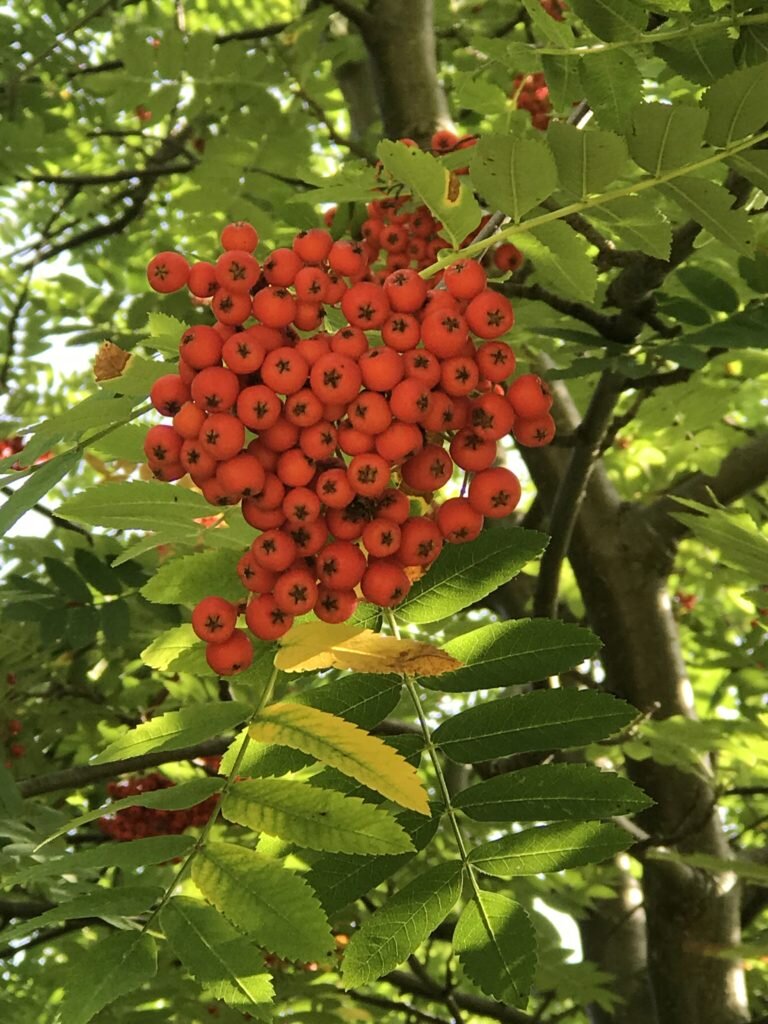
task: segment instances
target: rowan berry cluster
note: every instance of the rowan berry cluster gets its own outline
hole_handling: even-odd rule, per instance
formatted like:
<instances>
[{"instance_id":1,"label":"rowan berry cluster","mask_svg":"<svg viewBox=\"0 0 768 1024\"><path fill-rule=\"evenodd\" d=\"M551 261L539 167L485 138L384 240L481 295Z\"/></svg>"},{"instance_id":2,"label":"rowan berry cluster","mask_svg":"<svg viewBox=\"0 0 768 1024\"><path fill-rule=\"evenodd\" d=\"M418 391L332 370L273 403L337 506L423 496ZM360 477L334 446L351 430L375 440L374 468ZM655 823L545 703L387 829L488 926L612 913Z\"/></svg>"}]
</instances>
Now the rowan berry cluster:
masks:
<instances>
[{"instance_id":1,"label":"rowan berry cluster","mask_svg":"<svg viewBox=\"0 0 768 1024\"><path fill-rule=\"evenodd\" d=\"M100 818L98 822L101 831L114 840L125 841L152 836L180 834L190 827L204 825L208 820L219 796L214 795L192 807L173 811L139 806L128 807ZM135 776L108 783L107 789L109 796L116 800L130 796L152 792L174 786L175 782L160 773L151 773L143 776Z\"/></svg>"},{"instance_id":2,"label":"rowan berry cluster","mask_svg":"<svg viewBox=\"0 0 768 1024\"><path fill-rule=\"evenodd\" d=\"M23 729L23 724L20 719L13 718L7 721L4 726L3 730L5 734L5 746L8 757L5 762L5 767L11 767L13 760L19 759L25 755L26 749L22 743L17 740Z\"/></svg>"},{"instance_id":3,"label":"rowan berry cluster","mask_svg":"<svg viewBox=\"0 0 768 1024\"><path fill-rule=\"evenodd\" d=\"M295 617L313 611L323 622L340 623L354 614L359 594L378 606L391 607L404 600L414 577L431 565L445 543L470 541L479 535L485 518L509 516L520 499L520 482L509 469L494 466L498 442L511 432L521 445L541 446L554 437L550 394L540 378L526 373L504 387L515 368L515 355L503 338L515 318L509 299L488 287L481 264L461 258L442 271L440 288L432 288L412 267L393 270L380 281L372 279L367 248L315 228L297 235L291 248L276 249L260 264L253 254L259 239L251 225L237 223L225 228L217 262L189 264L178 252L159 253L148 265L149 282L160 292L187 286L195 298L207 300L216 323L191 327L181 334L179 372L160 378L151 390L152 403L172 424L151 427L144 443L149 466L161 480L176 480L188 473L211 505L241 504L243 517L259 534L237 564L246 595L245 624L258 639L275 640L289 629ZM192 628L207 644L208 665L221 676L243 670L252 660L251 641L238 625L239 606L213 595L193 609ZM456 467L466 475L462 495L437 503L435 496L450 480ZM328 307L339 307L346 323L333 333L320 329Z\"/></svg>"},{"instance_id":4,"label":"rowan berry cluster","mask_svg":"<svg viewBox=\"0 0 768 1024\"><path fill-rule=\"evenodd\" d=\"M517 98L517 108L529 111L533 126L542 131L546 130L550 121L551 103L549 97L549 90L543 73L536 73L516 76L513 82L513 93Z\"/></svg>"}]
</instances>

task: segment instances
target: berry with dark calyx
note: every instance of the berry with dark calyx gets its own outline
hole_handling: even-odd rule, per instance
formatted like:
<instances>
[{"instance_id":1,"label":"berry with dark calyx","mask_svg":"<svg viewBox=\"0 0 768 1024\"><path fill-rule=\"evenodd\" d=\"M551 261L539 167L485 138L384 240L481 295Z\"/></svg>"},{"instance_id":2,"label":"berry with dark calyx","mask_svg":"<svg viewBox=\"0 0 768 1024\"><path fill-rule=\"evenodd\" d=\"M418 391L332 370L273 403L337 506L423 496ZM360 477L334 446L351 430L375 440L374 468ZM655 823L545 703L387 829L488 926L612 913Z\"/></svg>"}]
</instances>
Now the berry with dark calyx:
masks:
<instances>
[{"instance_id":1,"label":"berry with dark calyx","mask_svg":"<svg viewBox=\"0 0 768 1024\"><path fill-rule=\"evenodd\" d=\"M518 505L521 495L520 481L512 471L502 467L483 470L475 474L469 486L468 497L471 507L482 515L491 518L501 518L510 514Z\"/></svg>"},{"instance_id":2,"label":"berry with dark calyx","mask_svg":"<svg viewBox=\"0 0 768 1024\"><path fill-rule=\"evenodd\" d=\"M209 643L221 643L230 638L235 630L237 619L237 609L232 603L220 597L212 596L205 598L197 604L192 613L192 626L195 633L199 638Z\"/></svg>"},{"instance_id":3,"label":"berry with dark calyx","mask_svg":"<svg viewBox=\"0 0 768 1024\"><path fill-rule=\"evenodd\" d=\"M155 291L163 293L175 292L185 286L189 278L190 266L188 262L181 254L171 251L167 251L156 254L149 262L146 273L148 282Z\"/></svg>"},{"instance_id":4,"label":"berry with dark calyx","mask_svg":"<svg viewBox=\"0 0 768 1024\"><path fill-rule=\"evenodd\" d=\"M253 648L249 639L244 631L236 629L226 641L219 643L209 643L206 648L206 659L209 666L216 674L223 676L233 675L243 671L249 667L253 659Z\"/></svg>"}]
</instances>

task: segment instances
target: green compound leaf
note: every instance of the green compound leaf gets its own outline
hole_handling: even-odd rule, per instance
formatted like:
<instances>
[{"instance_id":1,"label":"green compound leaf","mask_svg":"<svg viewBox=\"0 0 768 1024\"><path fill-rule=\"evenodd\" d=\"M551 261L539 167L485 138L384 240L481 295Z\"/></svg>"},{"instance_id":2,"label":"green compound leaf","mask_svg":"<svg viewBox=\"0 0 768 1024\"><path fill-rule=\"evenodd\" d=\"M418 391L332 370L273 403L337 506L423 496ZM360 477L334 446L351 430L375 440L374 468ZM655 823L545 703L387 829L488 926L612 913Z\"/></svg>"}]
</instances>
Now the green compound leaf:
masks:
<instances>
[{"instance_id":1,"label":"green compound leaf","mask_svg":"<svg viewBox=\"0 0 768 1024\"><path fill-rule=\"evenodd\" d=\"M718 30L702 34L691 33L687 37L664 43L657 43L653 51L666 62L670 67L693 83L707 85L735 70L734 51L733 40L729 37L727 25Z\"/></svg>"},{"instance_id":2,"label":"green compound leaf","mask_svg":"<svg viewBox=\"0 0 768 1024\"><path fill-rule=\"evenodd\" d=\"M157 531L176 526L188 527L192 538L197 528L194 519L210 515L211 507L200 494L183 487L173 486L157 481L135 481L99 484L67 500L56 512L61 517L84 525L118 529L129 529Z\"/></svg>"},{"instance_id":3,"label":"green compound leaf","mask_svg":"<svg viewBox=\"0 0 768 1024\"><path fill-rule=\"evenodd\" d=\"M611 50L605 52L592 54L581 60L580 69L581 83L585 98L596 114L598 124L603 128L625 135L630 113L642 98L642 75L631 55L622 50Z\"/></svg>"},{"instance_id":4,"label":"green compound leaf","mask_svg":"<svg viewBox=\"0 0 768 1024\"><path fill-rule=\"evenodd\" d=\"M257 832L264 832L310 849L353 854L397 854L411 851L413 846L406 832L389 812L357 798L345 796L331 790L314 787L303 781L275 778L265 778L240 782L233 787L224 802L222 812L227 819L245 826Z\"/></svg>"},{"instance_id":5,"label":"green compound leaf","mask_svg":"<svg viewBox=\"0 0 768 1024\"><path fill-rule=\"evenodd\" d=\"M148 326L149 336L146 342L147 346L172 355L178 355L180 340L188 325L168 314L153 312L148 315Z\"/></svg>"},{"instance_id":6,"label":"green compound leaf","mask_svg":"<svg viewBox=\"0 0 768 1024\"><path fill-rule=\"evenodd\" d=\"M637 164L657 177L669 171L695 161L699 158L708 116L706 111L699 107L680 104L658 103L645 103L634 109L628 141L630 153Z\"/></svg>"},{"instance_id":7,"label":"green compound leaf","mask_svg":"<svg viewBox=\"0 0 768 1024\"><path fill-rule=\"evenodd\" d=\"M768 63L763 63L734 71L712 85L705 95L703 102L709 114L706 136L707 141L716 146L726 147L748 136L762 127L766 120L766 105L765 98L768 93Z\"/></svg>"},{"instance_id":8,"label":"green compound leaf","mask_svg":"<svg viewBox=\"0 0 768 1024\"><path fill-rule=\"evenodd\" d=\"M165 863L183 855L194 845L194 838L189 835L154 836L122 842L101 843L90 849L80 850L22 867L14 874L4 878L6 884L23 884L57 875L89 873L104 867L116 867L127 870L150 865Z\"/></svg>"},{"instance_id":9,"label":"green compound leaf","mask_svg":"<svg viewBox=\"0 0 768 1024\"><path fill-rule=\"evenodd\" d=\"M463 667L433 679L426 677L420 681L422 686L447 692L461 692L532 682L566 670L594 654L600 647L600 640L590 631L572 624L543 619L524 619L490 624L456 638L445 645L443 649L463 663Z\"/></svg>"},{"instance_id":10,"label":"green compound leaf","mask_svg":"<svg viewBox=\"0 0 768 1024\"><path fill-rule=\"evenodd\" d=\"M754 234L745 208L732 209L733 198L725 188L710 181L690 176L681 176L660 186L663 192L716 238L730 248L745 255L751 255L754 250Z\"/></svg>"},{"instance_id":11,"label":"green compound leaf","mask_svg":"<svg viewBox=\"0 0 768 1024\"><path fill-rule=\"evenodd\" d=\"M249 716L251 710L247 705L232 701L191 705L180 710L163 714L128 731L93 759L91 763L99 764L144 754L154 750L175 750L190 746L232 730Z\"/></svg>"},{"instance_id":12,"label":"green compound leaf","mask_svg":"<svg viewBox=\"0 0 768 1024\"><path fill-rule=\"evenodd\" d=\"M593 212L594 218L603 224L623 248L635 249L660 259L669 260L672 237L672 227L658 209L649 210L646 196L631 196L614 200L596 207Z\"/></svg>"},{"instance_id":13,"label":"green compound leaf","mask_svg":"<svg viewBox=\"0 0 768 1024\"><path fill-rule=\"evenodd\" d=\"M543 140L517 137L513 135L485 134L471 151L471 175L474 186L483 196L487 204L506 213L518 224L522 216L550 195L557 186L557 168L551 151Z\"/></svg>"},{"instance_id":14,"label":"green compound leaf","mask_svg":"<svg viewBox=\"0 0 768 1024\"><path fill-rule=\"evenodd\" d=\"M122 886L113 888L103 887L92 887L89 891L65 901L39 915L26 919L21 923L0 932L0 941L6 943L11 942L40 928L70 920L97 917L105 918L132 917L144 913L162 896L163 888L156 886Z\"/></svg>"},{"instance_id":15,"label":"green compound leaf","mask_svg":"<svg viewBox=\"0 0 768 1024\"><path fill-rule=\"evenodd\" d=\"M565 223L553 222L541 226L530 232L520 233L515 240L520 247L534 263L536 279L546 287L554 288L562 295L579 300L593 300L597 286L597 271L589 254L589 243L570 229Z\"/></svg>"},{"instance_id":16,"label":"green compound leaf","mask_svg":"<svg viewBox=\"0 0 768 1024\"><path fill-rule=\"evenodd\" d=\"M571 6L574 11L597 37L606 41L630 41L641 34L647 23L647 12L643 5L632 0L574 0Z\"/></svg>"},{"instance_id":17,"label":"green compound leaf","mask_svg":"<svg viewBox=\"0 0 768 1024\"><path fill-rule=\"evenodd\" d=\"M80 452L69 452L51 459L23 478L23 483L13 489L13 493L3 499L3 503L0 507L0 536L4 536L13 525L42 498L50 492L67 474L73 470L80 460ZM60 507L56 515L62 515Z\"/></svg>"},{"instance_id":18,"label":"green compound leaf","mask_svg":"<svg viewBox=\"0 0 768 1024\"><path fill-rule=\"evenodd\" d=\"M312 889L301 877L278 863L247 849L229 843L211 843L200 852L193 863L192 874L195 883L208 901L227 917L232 924L253 938L257 944L286 959L306 961L320 959L333 949L333 940L328 922Z\"/></svg>"},{"instance_id":19,"label":"green compound leaf","mask_svg":"<svg viewBox=\"0 0 768 1024\"><path fill-rule=\"evenodd\" d=\"M162 564L142 588L141 593L145 599L154 603L194 606L214 590L216 595L231 601L239 601L243 595L243 586L235 570L239 555L230 549L197 552L180 558L176 557Z\"/></svg>"},{"instance_id":20,"label":"green compound leaf","mask_svg":"<svg viewBox=\"0 0 768 1024\"><path fill-rule=\"evenodd\" d=\"M553 122L548 129L548 142L552 149L557 165L560 187L581 199L585 198L590 194L602 192L624 172L627 161L627 148L623 138L612 132L596 130L587 128L582 130L563 122Z\"/></svg>"},{"instance_id":21,"label":"green compound leaf","mask_svg":"<svg viewBox=\"0 0 768 1024\"><path fill-rule=\"evenodd\" d=\"M96 809L87 812L72 819L49 836L38 846L38 850L46 844L72 830L106 815L111 815L125 808L133 806L149 807L167 810L176 810L188 808L205 800L223 788L225 780L217 778L199 778L160 790L134 794L116 801L109 802Z\"/></svg>"},{"instance_id":22,"label":"green compound leaf","mask_svg":"<svg viewBox=\"0 0 768 1024\"><path fill-rule=\"evenodd\" d=\"M346 986L356 986L374 981L399 965L427 939L431 933L446 917L460 897L462 885L462 866L459 861L439 865L420 875L387 901L385 905L364 921L362 925L353 935L345 953L342 971Z\"/></svg>"},{"instance_id":23,"label":"green compound leaf","mask_svg":"<svg viewBox=\"0 0 768 1024\"><path fill-rule=\"evenodd\" d=\"M552 872L603 861L628 848L635 841L628 832L613 823L589 822L567 822L541 826L524 830L481 845L470 851L468 861L485 874L500 877L509 877Z\"/></svg>"},{"instance_id":24,"label":"green compound leaf","mask_svg":"<svg viewBox=\"0 0 768 1024\"><path fill-rule=\"evenodd\" d=\"M516 576L523 567L542 553L548 541L544 534L520 528L485 530L476 540L466 544L448 545L425 575L415 582L407 598L397 609L397 615L404 621L418 624L438 621L448 617L470 606Z\"/></svg>"},{"instance_id":25,"label":"green compound leaf","mask_svg":"<svg viewBox=\"0 0 768 1024\"><path fill-rule=\"evenodd\" d=\"M446 720L435 732L433 738L447 756L456 762L470 764L523 752L583 746L618 732L629 724L637 712L627 703L609 694L585 690L558 689L533 692L476 705Z\"/></svg>"},{"instance_id":26,"label":"green compound leaf","mask_svg":"<svg viewBox=\"0 0 768 1024\"><path fill-rule=\"evenodd\" d=\"M672 516L690 529L694 536L710 548L717 548L722 561L734 568L761 582L768 578L768 540L755 525L751 527L743 525L738 514L726 509L715 509L690 500L676 498L680 504L694 510L693 512L672 512Z\"/></svg>"},{"instance_id":27,"label":"green compound leaf","mask_svg":"<svg viewBox=\"0 0 768 1024\"><path fill-rule=\"evenodd\" d=\"M218 911L198 900L176 895L162 910L158 919L173 951L179 958L184 966L213 996L237 1008L273 1002L274 992L271 975L264 968L264 956L224 919Z\"/></svg>"},{"instance_id":28,"label":"green compound leaf","mask_svg":"<svg viewBox=\"0 0 768 1024\"><path fill-rule=\"evenodd\" d=\"M198 647L202 649L201 642L194 632L191 625L187 623L170 629L156 637L142 652L140 656L144 664L151 668L164 671L170 668L180 658L193 648Z\"/></svg>"},{"instance_id":29,"label":"green compound leaf","mask_svg":"<svg viewBox=\"0 0 768 1024\"><path fill-rule=\"evenodd\" d=\"M427 205L435 217L440 221L454 248L458 248L469 233L476 228L482 217L482 211L469 186L431 155L417 148L386 140L378 144L377 153L385 169L398 181L402 182Z\"/></svg>"},{"instance_id":30,"label":"green compound leaf","mask_svg":"<svg viewBox=\"0 0 768 1024\"><path fill-rule=\"evenodd\" d=\"M392 747L346 720L311 707L284 702L271 705L263 710L248 731L254 740L282 744L300 750L348 775L401 806L426 814L429 810L427 795L419 779L417 771Z\"/></svg>"},{"instance_id":31,"label":"green compound leaf","mask_svg":"<svg viewBox=\"0 0 768 1024\"><path fill-rule=\"evenodd\" d=\"M453 945L466 974L486 995L519 1006L524 1005L532 982L537 959L535 932L527 914L519 904L499 893L481 891L464 908L458 920L454 934Z\"/></svg>"},{"instance_id":32,"label":"green compound leaf","mask_svg":"<svg viewBox=\"0 0 768 1024\"><path fill-rule=\"evenodd\" d=\"M566 764L562 765L541 765L497 776L470 787L457 795L453 803L471 818L478 821L573 821L598 819L618 814L634 813L654 803L645 793L628 780L616 774L602 771L592 766Z\"/></svg>"},{"instance_id":33,"label":"green compound leaf","mask_svg":"<svg viewBox=\"0 0 768 1024\"><path fill-rule=\"evenodd\" d=\"M400 868L412 861L416 852L373 857L350 854L319 854L311 858L310 869L306 876L327 913L334 914L395 875ZM409 835L416 851L424 850L436 833L440 818L440 810L434 807L432 817L426 818L413 812L401 812L397 818Z\"/></svg>"},{"instance_id":34,"label":"green compound leaf","mask_svg":"<svg viewBox=\"0 0 768 1024\"><path fill-rule=\"evenodd\" d=\"M157 968L155 940L150 936L136 931L121 931L99 936L98 940L74 953L66 977L62 982L64 996L57 1019L57 1024L86 1024L105 1007L118 998L138 988L155 975Z\"/></svg>"}]
</instances>

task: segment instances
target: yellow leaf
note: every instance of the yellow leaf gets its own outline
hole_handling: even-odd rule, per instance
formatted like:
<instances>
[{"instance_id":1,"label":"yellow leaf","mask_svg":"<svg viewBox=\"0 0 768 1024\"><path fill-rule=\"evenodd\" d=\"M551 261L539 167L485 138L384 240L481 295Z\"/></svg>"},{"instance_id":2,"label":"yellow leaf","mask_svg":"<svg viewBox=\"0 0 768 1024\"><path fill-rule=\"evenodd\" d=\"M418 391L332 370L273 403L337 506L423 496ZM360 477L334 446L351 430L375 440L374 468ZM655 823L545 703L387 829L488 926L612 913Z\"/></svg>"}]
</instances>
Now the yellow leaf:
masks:
<instances>
[{"instance_id":1,"label":"yellow leaf","mask_svg":"<svg viewBox=\"0 0 768 1024\"><path fill-rule=\"evenodd\" d=\"M274 660L275 666L284 671L293 672L314 671L327 668L348 669L363 673L384 674L391 673L426 676L432 676L458 669L462 664L440 649L426 643L380 635L372 630L351 626L310 623L298 623L280 641L281 646Z\"/></svg>"},{"instance_id":2,"label":"yellow leaf","mask_svg":"<svg viewBox=\"0 0 768 1024\"><path fill-rule=\"evenodd\" d=\"M429 815L428 797L415 769L393 747L342 718L309 706L283 702L270 705L263 710L249 728L251 738L260 742L278 744L297 749L331 766L400 805L422 814Z\"/></svg>"},{"instance_id":3,"label":"yellow leaf","mask_svg":"<svg viewBox=\"0 0 768 1024\"><path fill-rule=\"evenodd\" d=\"M94 360L93 369L95 381L103 381L113 379L121 376L130 360L132 355L110 341L105 340L100 347Z\"/></svg>"}]
</instances>

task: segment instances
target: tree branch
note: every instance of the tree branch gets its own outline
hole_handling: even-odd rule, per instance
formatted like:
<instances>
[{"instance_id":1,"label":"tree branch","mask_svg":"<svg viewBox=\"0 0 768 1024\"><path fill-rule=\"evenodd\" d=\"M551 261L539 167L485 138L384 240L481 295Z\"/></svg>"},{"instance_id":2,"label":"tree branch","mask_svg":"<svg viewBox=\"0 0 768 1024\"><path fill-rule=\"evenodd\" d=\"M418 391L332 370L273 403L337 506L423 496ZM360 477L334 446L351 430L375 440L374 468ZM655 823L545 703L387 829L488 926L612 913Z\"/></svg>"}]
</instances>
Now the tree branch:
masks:
<instances>
[{"instance_id":1,"label":"tree branch","mask_svg":"<svg viewBox=\"0 0 768 1024\"><path fill-rule=\"evenodd\" d=\"M186 173L194 169L195 163L191 162L187 164L154 168L138 168L101 174L49 175L33 175L28 178L17 178L18 182L26 180L36 183L75 186L82 186L106 184L135 179L153 178L178 173Z\"/></svg>"},{"instance_id":2,"label":"tree branch","mask_svg":"<svg viewBox=\"0 0 768 1024\"><path fill-rule=\"evenodd\" d=\"M19 792L25 798L66 789L77 789L124 773L135 772L169 763L223 754L232 742L232 738L218 738L205 741L197 745L173 751L156 751L108 763L78 766L18 781Z\"/></svg>"},{"instance_id":3,"label":"tree branch","mask_svg":"<svg viewBox=\"0 0 768 1024\"><path fill-rule=\"evenodd\" d=\"M347 994L357 1002L408 1015L415 1020L423 1021L427 1024L451 1024L445 1018L441 1018L421 1010L406 1002L398 1002L382 997L351 990Z\"/></svg>"},{"instance_id":4,"label":"tree branch","mask_svg":"<svg viewBox=\"0 0 768 1024\"><path fill-rule=\"evenodd\" d=\"M630 338L618 325L618 317L602 313L583 303L573 300L566 299L544 288L538 284L523 284L509 281L502 284L502 289L507 296L527 299L542 302L557 311L589 325L603 338L624 345L634 340L634 334Z\"/></svg>"},{"instance_id":5,"label":"tree branch","mask_svg":"<svg viewBox=\"0 0 768 1024\"><path fill-rule=\"evenodd\" d=\"M50 520L55 526L69 530L87 538L89 544L93 545L93 540L91 534L88 530L60 517L54 512L37 501L29 508ZM4 486L0 489L6 496L11 496L14 492L14 488L8 486Z\"/></svg>"},{"instance_id":6,"label":"tree branch","mask_svg":"<svg viewBox=\"0 0 768 1024\"><path fill-rule=\"evenodd\" d=\"M452 994L458 1006L470 1012L496 1020L504 1024L532 1024L531 1015L500 1002L471 994L455 990ZM444 990L436 983L432 986L404 971L395 970L384 976L383 980L392 985L400 991L434 1002L444 1002Z\"/></svg>"}]
</instances>

